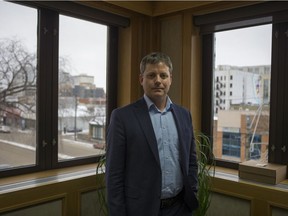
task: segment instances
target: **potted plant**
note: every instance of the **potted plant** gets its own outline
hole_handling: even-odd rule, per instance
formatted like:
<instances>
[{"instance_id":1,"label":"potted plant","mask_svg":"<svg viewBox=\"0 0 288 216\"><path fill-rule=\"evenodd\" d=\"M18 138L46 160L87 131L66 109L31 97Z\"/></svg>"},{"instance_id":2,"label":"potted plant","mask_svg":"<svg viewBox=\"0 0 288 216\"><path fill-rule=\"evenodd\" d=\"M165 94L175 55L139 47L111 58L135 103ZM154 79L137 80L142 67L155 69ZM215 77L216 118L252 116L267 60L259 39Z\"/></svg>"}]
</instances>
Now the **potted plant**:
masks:
<instances>
[{"instance_id":1,"label":"potted plant","mask_svg":"<svg viewBox=\"0 0 288 216\"><path fill-rule=\"evenodd\" d=\"M105 170L106 158L106 154L105 154L101 156L96 168L96 181L99 186L100 184L100 189L97 190L98 199L99 203L99 216L107 216L108 214L108 206L106 201L105 182ZM103 185L103 189L102 187Z\"/></svg>"},{"instance_id":2,"label":"potted plant","mask_svg":"<svg viewBox=\"0 0 288 216\"><path fill-rule=\"evenodd\" d=\"M195 140L197 150L198 166L198 195L199 205L198 209L193 213L197 216L205 216L208 209L210 205L211 199L212 177L214 177L215 171L215 162L211 144L209 137L202 133L198 131L194 132Z\"/></svg>"},{"instance_id":3,"label":"potted plant","mask_svg":"<svg viewBox=\"0 0 288 216\"><path fill-rule=\"evenodd\" d=\"M198 162L198 192L199 208L192 214L198 216L205 216L208 209L210 205L211 199L211 186L212 188L211 180L215 173L215 165L213 153L209 137L200 132L194 132L196 147ZM100 159L97 165L96 172L97 176L97 184L105 186L105 177L104 173L105 171L106 155L104 154ZM105 194L105 189L99 189L98 191L99 209L99 214L104 216L108 215L108 208Z\"/></svg>"}]
</instances>

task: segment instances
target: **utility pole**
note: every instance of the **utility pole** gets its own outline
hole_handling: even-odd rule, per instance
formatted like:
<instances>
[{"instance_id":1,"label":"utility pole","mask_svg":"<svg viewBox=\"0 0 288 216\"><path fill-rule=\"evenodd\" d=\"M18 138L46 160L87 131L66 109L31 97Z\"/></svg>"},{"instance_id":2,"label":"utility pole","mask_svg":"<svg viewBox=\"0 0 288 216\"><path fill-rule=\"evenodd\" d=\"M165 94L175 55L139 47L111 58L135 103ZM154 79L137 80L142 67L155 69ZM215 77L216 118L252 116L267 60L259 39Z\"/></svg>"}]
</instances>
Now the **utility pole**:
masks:
<instances>
[{"instance_id":1,"label":"utility pole","mask_svg":"<svg viewBox=\"0 0 288 216\"><path fill-rule=\"evenodd\" d=\"M75 111L74 126L74 139L76 142L77 138L77 97L75 94Z\"/></svg>"}]
</instances>

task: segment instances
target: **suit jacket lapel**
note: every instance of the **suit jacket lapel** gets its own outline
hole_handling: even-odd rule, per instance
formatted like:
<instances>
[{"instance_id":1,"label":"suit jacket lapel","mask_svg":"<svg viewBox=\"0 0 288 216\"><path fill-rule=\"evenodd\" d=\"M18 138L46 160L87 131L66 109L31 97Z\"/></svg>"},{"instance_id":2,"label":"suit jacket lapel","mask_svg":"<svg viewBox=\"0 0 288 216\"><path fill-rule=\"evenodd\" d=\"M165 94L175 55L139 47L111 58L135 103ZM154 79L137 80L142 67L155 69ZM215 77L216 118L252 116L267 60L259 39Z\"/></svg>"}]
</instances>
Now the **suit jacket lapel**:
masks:
<instances>
[{"instance_id":1,"label":"suit jacket lapel","mask_svg":"<svg viewBox=\"0 0 288 216\"><path fill-rule=\"evenodd\" d=\"M153 127L149 114L148 108L144 98L142 98L135 103L135 111L137 118L137 119L139 122L145 135L149 145L159 167L160 167L160 162L158 149L157 142Z\"/></svg>"}]
</instances>

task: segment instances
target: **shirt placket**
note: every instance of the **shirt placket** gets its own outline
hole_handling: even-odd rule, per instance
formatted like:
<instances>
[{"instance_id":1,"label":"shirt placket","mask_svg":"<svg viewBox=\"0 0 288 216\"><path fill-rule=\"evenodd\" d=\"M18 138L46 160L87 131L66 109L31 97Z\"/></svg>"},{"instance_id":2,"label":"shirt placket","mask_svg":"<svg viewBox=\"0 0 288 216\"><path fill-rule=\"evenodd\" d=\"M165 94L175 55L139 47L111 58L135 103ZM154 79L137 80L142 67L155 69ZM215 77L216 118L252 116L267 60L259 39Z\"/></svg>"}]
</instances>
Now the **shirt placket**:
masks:
<instances>
[{"instance_id":1,"label":"shirt placket","mask_svg":"<svg viewBox=\"0 0 288 216\"><path fill-rule=\"evenodd\" d=\"M161 113L161 117L160 122L161 126L163 151L163 157L164 161L163 165L164 175L164 184L167 189L171 183L171 171L170 166L169 150L169 143L168 124L166 115L167 113L165 112L163 113Z\"/></svg>"}]
</instances>

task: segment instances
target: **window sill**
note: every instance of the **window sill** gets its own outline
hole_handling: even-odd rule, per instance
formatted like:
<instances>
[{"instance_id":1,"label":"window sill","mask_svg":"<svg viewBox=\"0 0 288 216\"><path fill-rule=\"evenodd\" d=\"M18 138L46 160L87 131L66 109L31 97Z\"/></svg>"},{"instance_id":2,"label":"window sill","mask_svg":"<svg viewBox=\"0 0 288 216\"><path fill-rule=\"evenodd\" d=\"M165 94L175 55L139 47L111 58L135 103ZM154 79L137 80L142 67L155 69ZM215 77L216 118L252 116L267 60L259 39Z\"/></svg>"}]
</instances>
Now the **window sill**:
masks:
<instances>
[{"instance_id":1,"label":"window sill","mask_svg":"<svg viewBox=\"0 0 288 216\"><path fill-rule=\"evenodd\" d=\"M214 179L219 179L234 182L236 182L240 183L257 187L267 188L277 190L288 192L288 179L286 179L278 184L275 185L262 183L250 180L248 180L240 179L239 176L238 170L231 169L220 167L216 167L215 170L215 174Z\"/></svg>"},{"instance_id":2,"label":"window sill","mask_svg":"<svg viewBox=\"0 0 288 216\"><path fill-rule=\"evenodd\" d=\"M26 189L38 187L44 185L72 180L86 177L96 175L96 164L88 164L90 165L85 165L74 167L65 168L46 171L41 172L22 175L4 178L0 179L0 194L10 193Z\"/></svg>"},{"instance_id":3,"label":"window sill","mask_svg":"<svg viewBox=\"0 0 288 216\"><path fill-rule=\"evenodd\" d=\"M23 175L4 178L0 179L0 194L3 194L18 191L25 189L32 188L44 185L76 179L96 175L96 164L88 164L90 165L85 165L74 167L52 170L35 173ZM288 179L285 180L276 185L267 184L258 182L240 179L238 176L238 170L236 170L220 167L216 167L215 172L214 180L217 179L249 185L257 187L267 188L276 190L280 190L288 192Z\"/></svg>"}]
</instances>

